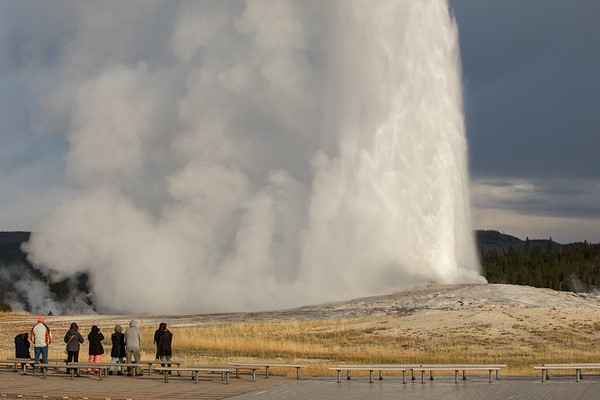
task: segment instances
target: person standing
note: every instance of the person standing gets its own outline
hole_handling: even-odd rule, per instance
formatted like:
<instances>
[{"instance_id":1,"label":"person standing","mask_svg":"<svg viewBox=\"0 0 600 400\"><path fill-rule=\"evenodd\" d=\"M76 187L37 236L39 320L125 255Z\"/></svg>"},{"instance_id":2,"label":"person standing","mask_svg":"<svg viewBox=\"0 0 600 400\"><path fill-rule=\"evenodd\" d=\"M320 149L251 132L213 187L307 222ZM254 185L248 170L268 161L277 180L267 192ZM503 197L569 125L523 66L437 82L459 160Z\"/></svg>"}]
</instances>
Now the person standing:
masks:
<instances>
[{"instance_id":1,"label":"person standing","mask_svg":"<svg viewBox=\"0 0 600 400\"><path fill-rule=\"evenodd\" d=\"M125 346L125 342L124 340L125 336L122 332L122 328L121 325L116 325L114 329L115 332L111 335L112 348L111 349L111 364L116 363L122 364L125 356L126 356ZM121 375L123 374L121 365L120 367L119 365L117 374ZM113 365L109 369L109 375L113 375Z\"/></svg>"},{"instance_id":2,"label":"person standing","mask_svg":"<svg viewBox=\"0 0 600 400\"><path fill-rule=\"evenodd\" d=\"M140 347L141 349L142 341L141 334L134 319L132 319L129 324L129 328L126 330L125 335L126 359L128 364L130 363L133 356L135 363L139 363L141 358ZM142 376L141 367L137 366L136 369L136 375ZM132 371L131 367L128 367L128 376L132 375Z\"/></svg>"},{"instance_id":3,"label":"person standing","mask_svg":"<svg viewBox=\"0 0 600 400\"><path fill-rule=\"evenodd\" d=\"M30 343L28 339L28 334L27 332L16 335L14 341L15 339L15 357L24 359L31 360L30 347ZM25 373L25 369L26 363L21 363L21 367Z\"/></svg>"},{"instance_id":4,"label":"person standing","mask_svg":"<svg viewBox=\"0 0 600 400\"><path fill-rule=\"evenodd\" d=\"M70 326L70 328L65 335L64 340L66 344L67 358L67 363L74 362L79 362L78 358L80 349L80 344L84 342L84 338L79 332L77 323L73 322ZM70 373L70 369L67 369L67 373Z\"/></svg>"},{"instance_id":5,"label":"person standing","mask_svg":"<svg viewBox=\"0 0 600 400\"><path fill-rule=\"evenodd\" d=\"M48 363L48 349L49 345L52 341L52 336L50 328L46 325L44 316L39 316L36 324L32 329L30 333L30 337L34 345L34 373L41 355L43 365Z\"/></svg>"},{"instance_id":6,"label":"person standing","mask_svg":"<svg viewBox=\"0 0 600 400\"><path fill-rule=\"evenodd\" d=\"M162 331L158 338L157 348L158 350L158 355L161 361L171 361L172 353L171 345L172 341L172 333L168 329L166 323L162 323ZM170 367L170 364L166 365L161 363L161 366L166 366Z\"/></svg>"},{"instance_id":7,"label":"person standing","mask_svg":"<svg viewBox=\"0 0 600 400\"><path fill-rule=\"evenodd\" d=\"M102 343L104 337L100 330L99 326L93 325L89 334L88 333L89 352L89 356L88 361L91 363L100 363L102 358L102 354L104 354L104 351ZM88 374L92 372L91 368L87 369ZM94 369L93 373L97 373L100 370Z\"/></svg>"},{"instance_id":8,"label":"person standing","mask_svg":"<svg viewBox=\"0 0 600 400\"><path fill-rule=\"evenodd\" d=\"M154 335L153 342L156 346L156 353L155 360L160 360L159 348L159 344L160 336L163 332L164 328L167 325L164 323L160 323L158 328L155 332Z\"/></svg>"}]
</instances>

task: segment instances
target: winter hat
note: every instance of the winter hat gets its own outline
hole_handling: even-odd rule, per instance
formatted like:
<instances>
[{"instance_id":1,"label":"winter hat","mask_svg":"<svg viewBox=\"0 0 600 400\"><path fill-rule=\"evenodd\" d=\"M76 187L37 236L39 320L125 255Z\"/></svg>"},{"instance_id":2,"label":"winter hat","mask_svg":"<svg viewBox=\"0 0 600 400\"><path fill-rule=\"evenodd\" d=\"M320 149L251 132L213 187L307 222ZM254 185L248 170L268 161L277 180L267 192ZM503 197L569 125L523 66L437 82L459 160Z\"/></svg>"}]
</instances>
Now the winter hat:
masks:
<instances>
[{"instance_id":1,"label":"winter hat","mask_svg":"<svg viewBox=\"0 0 600 400\"><path fill-rule=\"evenodd\" d=\"M78 326L74 321L72 324L71 322L70 329L73 330L78 330Z\"/></svg>"},{"instance_id":2,"label":"winter hat","mask_svg":"<svg viewBox=\"0 0 600 400\"><path fill-rule=\"evenodd\" d=\"M39 322L43 322L41 323L45 322L45 318L42 316L38 316L38 317L37 321Z\"/></svg>"}]
</instances>

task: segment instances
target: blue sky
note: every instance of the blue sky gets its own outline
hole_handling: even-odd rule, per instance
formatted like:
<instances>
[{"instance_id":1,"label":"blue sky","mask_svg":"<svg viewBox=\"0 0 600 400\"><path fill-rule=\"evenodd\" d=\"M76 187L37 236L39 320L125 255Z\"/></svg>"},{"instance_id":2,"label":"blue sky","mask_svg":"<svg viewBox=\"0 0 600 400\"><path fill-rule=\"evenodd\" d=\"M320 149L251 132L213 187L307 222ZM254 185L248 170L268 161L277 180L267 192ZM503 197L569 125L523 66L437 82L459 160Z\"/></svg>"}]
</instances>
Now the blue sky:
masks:
<instances>
[{"instance_id":1,"label":"blue sky","mask_svg":"<svg viewBox=\"0 0 600 400\"><path fill-rule=\"evenodd\" d=\"M495 229L524 238L552 237L559 242L584 241L600 242L600 98L600 2L593 0L558 1L554 0L450 0L450 6L458 25L461 49L474 223L475 229ZM56 71L69 55L69 45L77 34L79 21L67 1L35 2L1 1L0 6L0 185L0 230L31 230L69 195L66 161L69 145L63 134L69 127L58 95L49 96L49 86L58 79L67 79ZM133 61L137 52L151 58L150 63L164 61L158 45L154 51L153 44L162 40L166 22L174 13L171 1L154 6L136 42L144 45L129 49L116 38L106 38L107 42L122 51L131 51ZM107 47L98 38L98 46L88 50L95 63L100 64ZM70 62L86 68L86 59L76 63Z\"/></svg>"}]
</instances>

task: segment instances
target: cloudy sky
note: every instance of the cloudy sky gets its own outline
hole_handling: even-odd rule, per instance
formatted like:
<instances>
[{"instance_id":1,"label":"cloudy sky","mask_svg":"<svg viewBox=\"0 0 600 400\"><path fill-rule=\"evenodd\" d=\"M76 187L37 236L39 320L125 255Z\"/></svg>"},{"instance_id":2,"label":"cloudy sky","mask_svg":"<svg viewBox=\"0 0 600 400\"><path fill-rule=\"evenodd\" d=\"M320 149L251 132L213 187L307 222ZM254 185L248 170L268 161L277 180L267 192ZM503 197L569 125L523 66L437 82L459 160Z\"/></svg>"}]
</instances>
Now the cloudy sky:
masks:
<instances>
[{"instance_id":1,"label":"cloudy sky","mask_svg":"<svg viewBox=\"0 0 600 400\"><path fill-rule=\"evenodd\" d=\"M523 238L551 238L560 242L584 240L600 242L600 97L600 3L596 0L451 0L450 5L458 24L465 91L465 107L475 229L495 229ZM14 1L2 0L0 4L0 217L0 230L32 230L70 194L66 164L69 145L64 134L68 129L59 95L55 94L56 102L49 103L48 88L56 79L70 79L58 73L81 22L73 18L67 1ZM100 63L109 51L106 42L121 52L129 52L132 60L142 53L159 63L163 60L161 41L174 12L173 2L151 2L153 9L140 36L152 32L151 37L133 42L147 47L128 47L117 37L96 38L97 45L87 49L91 57L68 61L85 69L87 63ZM98 24L111 15L97 15Z\"/></svg>"},{"instance_id":2,"label":"cloudy sky","mask_svg":"<svg viewBox=\"0 0 600 400\"><path fill-rule=\"evenodd\" d=\"M596 156L600 146L600 48L597 44L600 37L600 3L593 0L562 1L558 0L538 1L451 0L459 28L465 91L467 129L469 141L473 200L477 228L496 229L521 237L549 237L562 242L582 240L600 242L600 165Z\"/></svg>"}]
</instances>

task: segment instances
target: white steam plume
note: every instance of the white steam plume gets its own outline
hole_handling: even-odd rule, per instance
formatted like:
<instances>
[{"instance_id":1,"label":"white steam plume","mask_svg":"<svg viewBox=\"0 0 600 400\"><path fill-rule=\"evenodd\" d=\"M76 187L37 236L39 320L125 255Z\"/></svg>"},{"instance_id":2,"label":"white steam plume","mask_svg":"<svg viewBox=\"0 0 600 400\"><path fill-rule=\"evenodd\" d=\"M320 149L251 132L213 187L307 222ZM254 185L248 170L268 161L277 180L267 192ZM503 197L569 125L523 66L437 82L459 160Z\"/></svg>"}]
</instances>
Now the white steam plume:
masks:
<instances>
[{"instance_id":1,"label":"white steam plume","mask_svg":"<svg viewBox=\"0 0 600 400\"><path fill-rule=\"evenodd\" d=\"M68 119L69 173L78 193L48 218L26 247L32 262L59 277L87 271L97 308L127 312L183 313L274 308L386 292L418 282L457 282L481 280L470 222L457 31L444 0L310 1L127 2L130 9L113 3L77 3L78 28L48 99L52 112Z\"/></svg>"}]
</instances>

